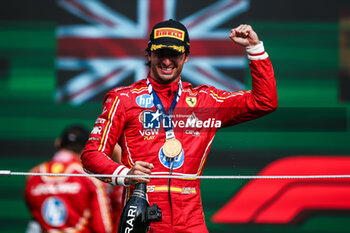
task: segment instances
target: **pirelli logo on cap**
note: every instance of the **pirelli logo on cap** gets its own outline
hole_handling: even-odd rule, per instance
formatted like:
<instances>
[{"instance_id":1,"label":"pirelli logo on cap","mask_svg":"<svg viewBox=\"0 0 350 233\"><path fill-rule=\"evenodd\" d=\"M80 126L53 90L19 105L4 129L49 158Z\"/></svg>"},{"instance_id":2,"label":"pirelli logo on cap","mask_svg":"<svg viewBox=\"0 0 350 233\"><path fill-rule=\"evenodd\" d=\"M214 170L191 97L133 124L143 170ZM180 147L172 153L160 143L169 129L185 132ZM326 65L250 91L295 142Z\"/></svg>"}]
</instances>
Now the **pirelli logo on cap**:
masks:
<instances>
[{"instance_id":1,"label":"pirelli logo on cap","mask_svg":"<svg viewBox=\"0 0 350 233\"><path fill-rule=\"evenodd\" d=\"M159 29L155 29L154 34L154 39L160 38L163 37L169 37L179 39L179 40L184 41L185 32L181 30L173 28L157 28Z\"/></svg>"}]
</instances>

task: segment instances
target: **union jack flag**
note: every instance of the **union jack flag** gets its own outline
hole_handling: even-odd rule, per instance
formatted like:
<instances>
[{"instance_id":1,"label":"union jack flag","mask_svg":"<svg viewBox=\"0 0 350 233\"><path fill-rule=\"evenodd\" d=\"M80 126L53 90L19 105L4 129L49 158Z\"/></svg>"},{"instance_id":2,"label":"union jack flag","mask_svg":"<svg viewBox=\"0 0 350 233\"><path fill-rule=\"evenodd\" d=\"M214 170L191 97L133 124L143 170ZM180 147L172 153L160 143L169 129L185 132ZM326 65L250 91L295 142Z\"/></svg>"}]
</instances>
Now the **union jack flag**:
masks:
<instances>
[{"instance_id":1,"label":"union jack flag","mask_svg":"<svg viewBox=\"0 0 350 233\"><path fill-rule=\"evenodd\" d=\"M180 0L137 0L133 2L98 0L56 0L62 14L56 34L58 39L58 53L56 61L56 65L58 72L58 84L56 92L56 100L78 104L101 97L108 90L117 86L130 84L146 77L148 69L145 65L145 49L147 45L149 33L155 23L172 18L181 22L187 27L190 35L191 52L189 61L185 64L182 74L183 79L190 82L194 85L206 84L230 91L236 91L244 89L243 78L243 70L246 65L243 48L236 45L228 38L231 28L223 28L221 26L249 9L249 0L226 0L212 1L200 9L186 15L175 12L179 9ZM128 8L129 15L124 14L126 6ZM237 22L233 27L242 22ZM230 74L227 70L233 70ZM192 3L198 1L187 1Z\"/></svg>"}]
</instances>

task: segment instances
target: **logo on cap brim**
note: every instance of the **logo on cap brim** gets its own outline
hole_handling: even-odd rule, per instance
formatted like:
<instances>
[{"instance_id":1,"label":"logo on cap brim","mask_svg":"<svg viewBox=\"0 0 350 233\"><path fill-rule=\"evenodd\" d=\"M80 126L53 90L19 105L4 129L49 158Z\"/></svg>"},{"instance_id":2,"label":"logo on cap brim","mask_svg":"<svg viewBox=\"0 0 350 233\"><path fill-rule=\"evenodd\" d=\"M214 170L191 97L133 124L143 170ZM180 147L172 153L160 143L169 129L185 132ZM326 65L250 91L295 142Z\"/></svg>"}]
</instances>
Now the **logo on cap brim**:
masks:
<instances>
[{"instance_id":1,"label":"logo on cap brim","mask_svg":"<svg viewBox=\"0 0 350 233\"><path fill-rule=\"evenodd\" d=\"M150 51L154 51L160 49L168 48L178 51L180 53L184 53L185 51L185 50L184 46L169 45L165 45L159 44L161 45L153 45L155 44L151 45Z\"/></svg>"}]
</instances>

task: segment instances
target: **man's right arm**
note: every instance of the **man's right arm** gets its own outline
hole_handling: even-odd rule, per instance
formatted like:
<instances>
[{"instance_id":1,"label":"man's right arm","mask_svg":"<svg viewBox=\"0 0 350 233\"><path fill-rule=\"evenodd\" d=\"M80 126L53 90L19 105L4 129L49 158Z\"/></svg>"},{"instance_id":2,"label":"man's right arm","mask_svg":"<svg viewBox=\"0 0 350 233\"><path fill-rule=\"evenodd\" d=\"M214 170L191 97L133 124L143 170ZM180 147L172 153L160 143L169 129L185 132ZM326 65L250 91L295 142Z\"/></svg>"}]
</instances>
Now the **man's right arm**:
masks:
<instances>
[{"instance_id":1,"label":"man's right arm","mask_svg":"<svg viewBox=\"0 0 350 233\"><path fill-rule=\"evenodd\" d=\"M102 114L98 117L92 130L88 141L82 154L81 159L84 168L86 172L94 174L117 175L126 175L130 169L125 166L115 162L109 157L113 154L114 147L119 138L122 133L125 123L125 111L121 99L115 92L112 91L107 93L104 99ZM100 178L104 181L116 185L125 185L124 178L118 178L114 179L112 177L108 178Z\"/></svg>"},{"instance_id":2,"label":"man's right arm","mask_svg":"<svg viewBox=\"0 0 350 233\"><path fill-rule=\"evenodd\" d=\"M81 160L85 171L89 173L96 174L111 175L111 178L98 178L103 181L115 185L133 185L140 182L147 183L151 180L147 178L126 178L120 177L113 179L112 176L121 175L151 175L151 171L154 167L152 164L141 161L135 161L131 169L128 168L122 164L117 163L111 159L115 146L123 132L126 120L126 111L120 98L115 92L111 91L105 96L102 113L97 119L81 157Z\"/></svg>"}]
</instances>

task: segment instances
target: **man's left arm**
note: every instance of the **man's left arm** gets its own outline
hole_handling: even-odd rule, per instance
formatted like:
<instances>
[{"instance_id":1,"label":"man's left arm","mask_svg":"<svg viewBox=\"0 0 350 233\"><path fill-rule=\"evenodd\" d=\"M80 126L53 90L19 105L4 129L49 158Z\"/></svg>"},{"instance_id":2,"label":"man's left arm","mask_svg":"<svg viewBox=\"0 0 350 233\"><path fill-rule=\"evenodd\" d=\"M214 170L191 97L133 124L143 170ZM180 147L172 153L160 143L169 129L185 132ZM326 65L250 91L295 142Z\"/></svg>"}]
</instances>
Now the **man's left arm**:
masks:
<instances>
[{"instance_id":1,"label":"man's left arm","mask_svg":"<svg viewBox=\"0 0 350 233\"><path fill-rule=\"evenodd\" d=\"M277 98L276 83L273 68L269 57L264 48L263 42L259 40L258 36L250 25L241 25L236 28L232 29L229 36L232 41L237 44L244 47L247 53L252 77L252 89L248 91L244 91L232 93L224 93L223 103L222 103L221 108L227 108L227 111L220 111L227 114L222 117L223 122L223 126L228 126L240 123L260 117L274 111L277 107Z\"/></svg>"}]
</instances>

